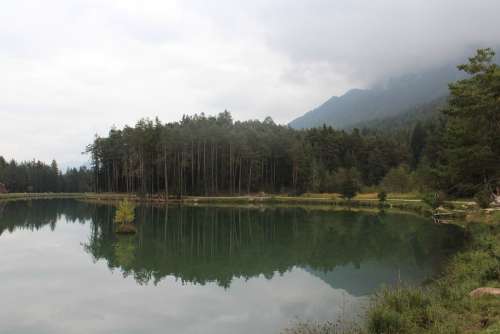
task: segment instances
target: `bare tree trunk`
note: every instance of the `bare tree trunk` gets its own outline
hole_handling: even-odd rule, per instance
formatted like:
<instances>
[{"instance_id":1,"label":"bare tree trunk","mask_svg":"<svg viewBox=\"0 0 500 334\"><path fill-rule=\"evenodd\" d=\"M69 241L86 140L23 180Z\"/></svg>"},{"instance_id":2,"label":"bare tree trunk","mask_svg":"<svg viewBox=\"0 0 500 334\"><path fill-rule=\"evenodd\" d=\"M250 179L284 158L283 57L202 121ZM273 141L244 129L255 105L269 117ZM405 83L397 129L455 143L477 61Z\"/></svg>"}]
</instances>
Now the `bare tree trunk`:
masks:
<instances>
[{"instance_id":1,"label":"bare tree trunk","mask_svg":"<svg viewBox=\"0 0 500 334\"><path fill-rule=\"evenodd\" d=\"M215 193L218 194L218 161L217 156L218 154L217 145L215 145Z\"/></svg>"},{"instance_id":2,"label":"bare tree trunk","mask_svg":"<svg viewBox=\"0 0 500 334\"><path fill-rule=\"evenodd\" d=\"M250 160L249 174L248 181L247 193L250 194L251 186L252 169L252 165Z\"/></svg>"},{"instance_id":3,"label":"bare tree trunk","mask_svg":"<svg viewBox=\"0 0 500 334\"><path fill-rule=\"evenodd\" d=\"M194 143L195 142L191 141L191 188L190 193L192 194L194 190Z\"/></svg>"},{"instance_id":4,"label":"bare tree trunk","mask_svg":"<svg viewBox=\"0 0 500 334\"><path fill-rule=\"evenodd\" d=\"M242 159L240 156L239 161L239 171L238 184L239 182L238 187L238 195L241 195L241 187L242 181L241 183L242 179L241 181L242 175Z\"/></svg>"},{"instance_id":5,"label":"bare tree trunk","mask_svg":"<svg viewBox=\"0 0 500 334\"><path fill-rule=\"evenodd\" d=\"M167 156L167 147L168 146L164 145L164 177L165 197L167 201L168 199L168 175Z\"/></svg>"}]
</instances>

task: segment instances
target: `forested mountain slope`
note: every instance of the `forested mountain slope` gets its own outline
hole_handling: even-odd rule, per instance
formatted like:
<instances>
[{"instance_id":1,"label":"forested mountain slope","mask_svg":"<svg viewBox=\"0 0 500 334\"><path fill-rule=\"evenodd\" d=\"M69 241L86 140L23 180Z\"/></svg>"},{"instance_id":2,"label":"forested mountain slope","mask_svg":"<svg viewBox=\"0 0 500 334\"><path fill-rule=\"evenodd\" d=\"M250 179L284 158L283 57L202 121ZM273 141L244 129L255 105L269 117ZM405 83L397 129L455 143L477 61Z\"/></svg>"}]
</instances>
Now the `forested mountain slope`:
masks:
<instances>
[{"instance_id":1,"label":"forested mountain slope","mask_svg":"<svg viewBox=\"0 0 500 334\"><path fill-rule=\"evenodd\" d=\"M320 126L324 124L339 128L351 128L355 125L408 113L412 110L418 109L437 100L444 99L448 94L448 83L463 77L452 65L416 74L408 75L391 79L384 84L380 84L371 89L353 89L339 97L333 97L317 108L292 121L288 124L294 128L308 128Z\"/></svg>"},{"instance_id":2,"label":"forested mountain slope","mask_svg":"<svg viewBox=\"0 0 500 334\"><path fill-rule=\"evenodd\" d=\"M411 131L418 122L433 122L444 116L439 111L446 107L447 97L444 96L427 103L415 106L396 115L383 118L359 122L346 127L347 130L356 128L361 129L366 129L386 131L392 132L395 130L406 130Z\"/></svg>"}]
</instances>

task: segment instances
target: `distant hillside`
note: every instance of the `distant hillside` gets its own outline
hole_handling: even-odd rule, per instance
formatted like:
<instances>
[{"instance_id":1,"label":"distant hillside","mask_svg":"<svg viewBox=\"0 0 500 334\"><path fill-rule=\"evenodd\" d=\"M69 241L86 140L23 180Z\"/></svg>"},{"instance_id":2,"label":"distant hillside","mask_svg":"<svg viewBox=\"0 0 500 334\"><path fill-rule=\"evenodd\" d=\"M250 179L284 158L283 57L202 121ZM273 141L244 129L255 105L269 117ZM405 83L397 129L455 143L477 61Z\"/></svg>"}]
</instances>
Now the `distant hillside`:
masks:
<instances>
[{"instance_id":1,"label":"distant hillside","mask_svg":"<svg viewBox=\"0 0 500 334\"><path fill-rule=\"evenodd\" d=\"M350 128L359 124L368 124L372 121L394 117L417 110L423 106L442 100L448 95L448 83L463 77L454 66L447 66L418 74L407 75L389 80L383 85L381 84L371 89L353 89L339 97L333 97L317 108L292 121L288 124L294 128L308 128L320 126L326 124L338 128Z\"/></svg>"},{"instance_id":2,"label":"distant hillside","mask_svg":"<svg viewBox=\"0 0 500 334\"><path fill-rule=\"evenodd\" d=\"M430 102L415 106L396 115L383 118L379 118L372 120L355 123L345 128L350 129L356 128L361 129L366 128L385 131L396 129L412 129L419 122L424 122L437 119L441 115L440 110L446 106L447 98L448 97L444 96Z\"/></svg>"}]
</instances>

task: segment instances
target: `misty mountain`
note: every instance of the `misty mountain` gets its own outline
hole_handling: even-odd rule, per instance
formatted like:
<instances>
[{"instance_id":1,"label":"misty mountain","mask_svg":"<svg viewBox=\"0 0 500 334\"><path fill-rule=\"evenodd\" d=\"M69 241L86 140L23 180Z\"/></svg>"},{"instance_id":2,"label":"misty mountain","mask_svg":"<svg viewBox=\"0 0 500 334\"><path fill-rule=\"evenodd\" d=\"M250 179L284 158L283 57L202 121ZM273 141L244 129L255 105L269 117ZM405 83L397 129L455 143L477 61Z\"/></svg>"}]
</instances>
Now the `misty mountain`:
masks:
<instances>
[{"instance_id":1,"label":"misty mountain","mask_svg":"<svg viewBox=\"0 0 500 334\"><path fill-rule=\"evenodd\" d=\"M464 77L455 67L450 65L416 74L412 74L390 79L384 83L380 83L369 89L353 89L339 97L334 96L321 105L289 123L292 128L308 128L320 126L326 124L338 128L351 128L356 125L365 124L388 118L393 118L410 113L415 117L415 110L428 109L426 106L437 104L437 101L443 101L448 94L448 83Z\"/></svg>"},{"instance_id":2,"label":"misty mountain","mask_svg":"<svg viewBox=\"0 0 500 334\"><path fill-rule=\"evenodd\" d=\"M447 100L447 96L443 96L439 98L427 103L416 105L402 112L392 116L354 123L346 127L347 130L355 128L361 129L366 128L383 131L391 131L395 129L404 129L411 130L418 122L436 121L442 114L439 112L446 106Z\"/></svg>"}]
</instances>

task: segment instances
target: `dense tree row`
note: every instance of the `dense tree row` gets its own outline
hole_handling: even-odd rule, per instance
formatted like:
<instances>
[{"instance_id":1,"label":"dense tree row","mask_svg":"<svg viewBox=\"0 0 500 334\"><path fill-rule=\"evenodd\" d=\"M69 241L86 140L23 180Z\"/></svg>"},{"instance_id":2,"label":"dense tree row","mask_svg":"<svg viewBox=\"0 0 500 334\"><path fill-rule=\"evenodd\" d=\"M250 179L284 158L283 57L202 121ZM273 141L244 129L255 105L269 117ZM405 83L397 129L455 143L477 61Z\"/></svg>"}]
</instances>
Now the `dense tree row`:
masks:
<instances>
[{"instance_id":1,"label":"dense tree row","mask_svg":"<svg viewBox=\"0 0 500 334\"><path fill-rule=\"evenodd\" d=\"M301 131L278 125L268 118L262 122L258 121L234 122L227 111L215 117L207 117L203 115L186 116L179 122L163 124L158 120L142 120L133 127L126 127L122 130L112 129L106 138L99 137L87 148L92 157L95 183L100 191L158 193L180 196L184 195L239 194L255 192L285 192L296 193L308 190L321 191L334 191L335 186L331 181L325 189L326 179L343 169L348 170L355 169L364 185L377 185L389 169L407 161L409 148L399 141L385 136L369 133L362 134L357 130L349 132L335 130L330 127Z\"/></svg>"},{"instance_id":2,"label":"dense tree row","mask_svg":"<svg viewBox=\"0 0 500 334\"><path fill-rule=\"evenodd\" d=\"M107 138L97 138L87 151L91 153L95 175L95 183L100 191L156 193L193 194L238 193L264 189L271 191L278 191L280 186L291 186L290 179L294 166L290 165L287 151L294 139L290 130L276 125L269 120L262 122L233 122L230 114L226 112L216 117L207 117L203 115L183 118L181 122L164 124L159 121L142 120L134 127L126 127L122 130L112 129Z\"/></svg>"},{"instance_id":3,"label":"dense tree row","mask_svg":"<svg viewBox=\"0 0 500 334\"><path fill-rule=\"evenodd\" d=\"M64 174L60 171L55 160L49 165L39 161L30 161L18 163L14 160L8 162L0 155L0 183L3 183L9 192L87 192L92 190L92 175L91 171L84 167L77 169L76 168L68 169Z\"/></svg>"}]
</instances>

